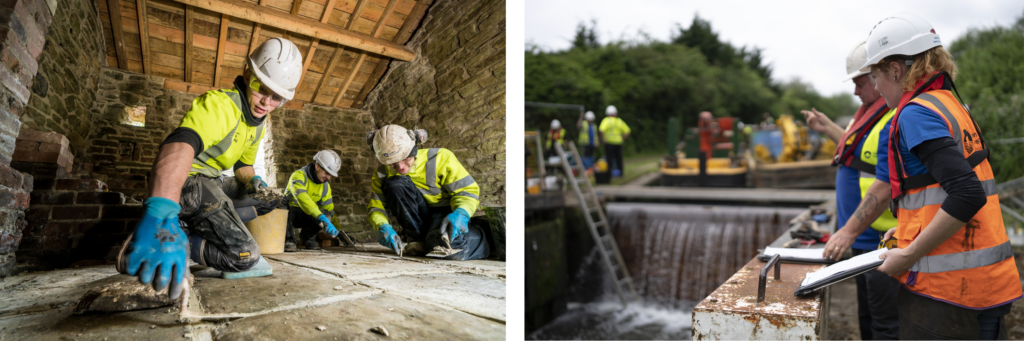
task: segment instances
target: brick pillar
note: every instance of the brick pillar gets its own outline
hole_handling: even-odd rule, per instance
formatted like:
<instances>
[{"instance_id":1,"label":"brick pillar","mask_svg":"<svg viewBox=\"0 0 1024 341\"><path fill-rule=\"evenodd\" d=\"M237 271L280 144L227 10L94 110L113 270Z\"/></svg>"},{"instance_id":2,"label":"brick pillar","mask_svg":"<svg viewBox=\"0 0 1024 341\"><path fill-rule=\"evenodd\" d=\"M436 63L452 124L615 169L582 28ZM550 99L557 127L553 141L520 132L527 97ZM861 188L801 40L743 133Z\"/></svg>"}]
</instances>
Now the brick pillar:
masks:
<instances>
[{"instance_id":1,"label":"brick pillar","mask_svg":"<svg viewBox=\"0 0 1024 341\"><path fill-rule=\"evenodd\" d=\"M28 208L29 193L32 189L32 176L13 169L9 167L21 125L20 117L30 97L30 89L38 70L39 60L45 44L45 38L57 5L56 0L0 0L0 69L0 153L0 278L10 274L15 264L14 252L18 249L22 235L22 231L26 225L25 212Z\"/></svg>"}]
</instances>

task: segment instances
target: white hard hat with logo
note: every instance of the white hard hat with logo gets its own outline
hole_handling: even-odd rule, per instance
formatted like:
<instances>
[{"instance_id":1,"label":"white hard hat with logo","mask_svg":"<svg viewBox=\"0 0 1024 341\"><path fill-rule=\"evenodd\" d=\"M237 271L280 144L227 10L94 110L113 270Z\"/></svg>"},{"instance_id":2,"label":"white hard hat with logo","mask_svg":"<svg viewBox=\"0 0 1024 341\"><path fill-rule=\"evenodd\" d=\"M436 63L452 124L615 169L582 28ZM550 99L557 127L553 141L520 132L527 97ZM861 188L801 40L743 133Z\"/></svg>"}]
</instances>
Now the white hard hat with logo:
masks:
<instances>
[{"instance_id":1,"label":"white hard hat with logo","mask_svg":"<svg viewBox=\"0 0 1024 341\"><path fill-rule=\"evenodd\" d=\"M262 83L275 93L289 100L293 99L296 88L300 80L303 71L302 67L303 63L301 54L293 42L282 38L271 38L259 46L248 58L248 66Z\"/></svg>"},{"instance_id":2,"label":"white hard hat with logo","mask_svg":"<svg viewBox=\"0 0 1024 341\"><path fill-rule=\"evenodd\" d=\"M908 13L901 13L882 19L871 31L865 45L867 60L859 71L870 72L870 67L880 62L886 57L896 55L913 56L938 46L942 46L941 39L929 22L917 15Z\"/></svg>"},{"instance_id":3,"label":"white hard hat with logo","mask_svg":"<svg viewBox=\"0 0 1024 341\"><path fill-rule=\"evenodd\" d=\"M606 115L613 116L617 116L618 113L616 107L613 105L609 105L606 109Z\"/></svg>"},{"instance_id":4,"label":"white hard hat with logo","mask_svg":"<svg viewBox=\"0 0 1024 341\"><path fill-rule=\"evenodd\" d=\"M414 153L418 150L417 145L426 141L427 137L426 131L422 129L414 130L408 130L403 127L396 125L387 125L376 131L368 134L368 139L372 139L371 145L377 159L382 163L386 165L390 165L403 160L409 157L415 156Z\"/></svg>"},{"instance_id":5,"label":"white hard hat with logo","mask_svg":"<svg viewBox=\"0 0 1024 341\"><path fill-rule=\"evenodd\" d=\"M866 42L862 41L851 50L846 59L846 68L848 75L842 80L849 80L864 75L871 73L866 71L860 71L860 69L866 62L866 57L865 46Z\"/></svg>"},{"instance_id":6,"label":"white hard hat with logo","mask_svg":"<svg viewBox=\"0 0 1024 341\"><path fill-rule=\"evenodd\" d=\"M584 116L586 120L594 120L595 118L595 114L591 111L587 111Z\"/></svg>"},{"instance_id":7,"label":"white hard hat with logo","mask_svg":"<svg viewBox=\"0 0 1024 341\"><path fill-rule=\"evenodd\" d=\"M559 120L557 119L553 119L550 125L550 129L552 130L556 130L561 128L561 125Z\"/></svg>"},{"instance_id":8,"label":"white hard hat with logo","mask_svg":"<svg viewBox=\"0 0 1024 341\"><path fill-rule=\"evenodd\" d=\"M340 164L341 162L340 157L337 153L332 150L322 150L315 155L313 159L319 164L322 169L323 169L333 177L338 177L337 173L340 168Z\"/></svg>"}]
</instances>

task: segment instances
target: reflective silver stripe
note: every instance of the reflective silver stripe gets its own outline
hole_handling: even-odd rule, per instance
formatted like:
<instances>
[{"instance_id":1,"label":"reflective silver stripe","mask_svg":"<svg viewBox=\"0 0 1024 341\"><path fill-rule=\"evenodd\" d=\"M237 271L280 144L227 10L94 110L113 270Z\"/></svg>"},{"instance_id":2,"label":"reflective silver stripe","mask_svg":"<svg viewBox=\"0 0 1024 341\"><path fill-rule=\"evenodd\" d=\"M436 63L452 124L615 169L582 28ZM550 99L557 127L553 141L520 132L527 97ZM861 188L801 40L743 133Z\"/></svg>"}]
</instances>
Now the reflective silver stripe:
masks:
<instances>
[{"instance_id":1,"label":"reflective silver stripe","mask_svg":"<svg viewBox=\"0 0 1024 341\"><path fill-rule=\"evenodd\" d=\"M325 201L321 204L321 206L325 206L328 205L333 204L333 198L332 198Z\"/></svg>"},{"instance_id":2,"label":"reflective silver stripe","mask_svg":"<svg viewBox=\"0 0 1024 341\"><path fill-rule=\"evenodd\" d=\"M461 196L468 197L478 200L480 200L479 199L478 195L469 192L463 191L455 194L453 197L457 196Z\"/></svg>"},{"instance_id":3,"label":"reflective silver stripe","mask_svg":"<svg viewBox=\"0 0 1024 341\"><path fill-rule=\"evenodd\" d=\"M327 193L329 189L330 188L324 188L324 186L330 186L327 184L322 184L321 189L321 194L320 199L318 202L318 206L324 206L328 204L325 200L326 197L327 199ZM326 200L332 200L332 198L330 198Z\"/></svg>"},{"instance_id":4,"label":"reflective silver stripe","mask_svg":"<svg viewBox=\"0 0 1024 341\"><path fill-rule=\"evenodd\" d=\"M471 175L467 175L467 176L461 179L446 185L442 185L443 188L449 192L454 192L459 189L469 186L475 183L475 181Z\"/></svg>"},{"instance_id":5,"label":"reflective silver stripe","mask_svg":"<svg viewBox=\"0 0 1024 341\"><path fill-rule=\"evenodd\" d=\"M948 196L944 189L939 187L925 189L920 192L909 194L899 200L900 207L909 210L919 209L925 206L942 204ZM987 196L997 195L998 191L995 179L991 179L980 182Z\"/></svg>"},{"instance_id":6,"label":"reflective silver stripe","mask_svg":"<svg viewBox=\"0 0 1024 341\"><path fill-rule=\"evenodd\" d=\"M439 148L430 148L428 151L428 160L426 166L426 184L429 188L425 190L421 189L421 193L425 195L437 195L441 193L441 191L437 186L437 163L436 158Z\"/></svg>"},{"instance_id":7,"label":"reflective silver stripe","mask_svg":"<svg viewBox=\"0 0 1024 341\"><path fill-rule=\"evenodd\" d=\"M859 172L859 177L862 178L869 178L873 179L876 178L876 175L870 173L864 172L860 171L862 172Z\"/></svg>"},{"instance_id":8,"label":"reflective silver stripe","mask_svg":"<svg viewBox=\"0 0 1024 341\"><path fill-rule=\"evenodd\" d=\"M937 98L933 95L926 93L922 93L917 98L928 102L936 107L951 125L951 129L953 133L952 137L956 142L962 154L964 152L963 139L962 141L961 131L958 122L945 105Z\"/></svg>"},{"instance_id":9,"label":"reflective silver stripe","mask_svg":"<svg viewBox=\"0 0 1024 341\"><path fill-rule=\"evenodd\" d=\"M383 199L380 194L372 192L371 193L371 200L375 200L383 202Z\"/></svg>"},{"instance_id":10,"label":"reflective silver stripe","mask_svg":"<svg viewBox=\"0 0 1024 341\"><path fill-rule=\"evenodd\" d=\"M207 164L208 160L218 157L226 152L231 146L233 142L233 138L241 121L241 116L235 126L222 140L215 145L206 149L196 157L194 161L197 161L205 165L206 169L198 169L194 167L191 169L202 174L214 177L220 176L221 171L219 171Z\"/></svg>"},{"instance_id":11,"label":"reflective silver stripe","mask_svg":"<svg viewBox=\"0 0 1024 341\"><path fill-rule=\"evenodd\" d=\"M386 213L383 209L379 208L370 208L370 212L378 212L386 215Z\"/></svg>"},{"instance_id":12,"label":"reflective silver stripe","mask_svg":"<svg viewBox=\"0 0 1024 341\"><path fill-rule=\"evenodd\" d=\"M300 189L294 192L294 193L296 196L303 193L308 193L308 191L304 189Z\"/></svg>"},{"instance_id":13,"label":"reflective silver stripe","mask_svg":"<svg viewBox=\"0 0 1024 341\"><path fill-rule=\"evenodd\" d=\"M292 183L295 184L299 184L303 186L307 185L306 184L306 181L297 179L296 180L292 180Z\"/></svg>"},{"instance_id":14,"label":"reflective silver stripe","mask_svg":"<svg viewBox=\"0 0 1024 341\"><path fill-rule=\"evenodd\" d=\"M999 245L993 247L956 253L923 257L910 268L909 271L928 273L933 273L953 271L977 268L995 264L1014 256L1010 241L1007 241Z\"/></svg>"}]
</instances>

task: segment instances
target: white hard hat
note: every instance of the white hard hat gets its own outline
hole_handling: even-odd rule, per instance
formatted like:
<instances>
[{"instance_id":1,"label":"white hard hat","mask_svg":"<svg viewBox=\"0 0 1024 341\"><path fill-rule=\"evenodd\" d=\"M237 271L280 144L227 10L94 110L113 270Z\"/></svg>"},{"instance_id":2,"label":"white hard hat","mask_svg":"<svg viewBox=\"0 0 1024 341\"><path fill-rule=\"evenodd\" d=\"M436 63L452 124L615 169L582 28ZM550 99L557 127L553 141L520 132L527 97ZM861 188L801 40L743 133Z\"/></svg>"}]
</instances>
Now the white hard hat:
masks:
<instances>
[{"instance_id":1,"label":"white hard hat","mask_svg":"<svg viewBox=\"0 0 1024 341\"><path fill-rule=\"evenodd\" d=\"M425 130L408 130L403 127L396 125L386 125L372 134L372 147L378 160L385 165L389 165L405 159L414 155L412 154L417 150L416 145L427 140L427 134Z\"/></svg>"},{"instance_id":2,"label":"white hard hat","mask_svg":"<svg viewBox=\"0 0 1024 341\"><path fill-rule=\"evenodd\" d=\"M917 15L906 13L901 13L883 19L871 30L865 46L867 61L860 69L860 71L870 72L870 66L878 63L885 57L897 55L913 56L938 46L942 46L940 38L930 23Z\"/></svg>"},{"instance_id":3,"label":"white hard hat","mask_svg":"<svg viewBox=\"0 0 1024 341\"><path fill-rule=\"evenodd\" d=\"M295 90L298 85L303 71L301 54L295 45L291 41L281 38L271 38L262 44L249 56L248 63L249 67L262 83L277 94L289 100L293 99Z\"/></svg>"},{"instance_id":4,"label":"white hard hat","mask_svg":"<svg viewBox=\"0 0 1024 341\"><path fill-rule=\"evenodd\" d=\"M618 114L616 107L613 105L609 105L606 109L606 115L616 115L617 117L617 112Z\"/></svg>"},{"instance_id":5,"label":"white hard hat","mask_svg":"<svg viewBox=\"0 0 1024 341\"><path fill-rule=\"evenodd\" d=\"M552 120L552 121L550 125L550 129L554 130L562 128L559 120L556 119Z\"/></svg>"},{"instance_id":6,"label":"white hard hat","mask_svg":"<svg viewBox=\"0 0 1024 341\"><path fill-rule=\"evenodd\" d=\"M587 111L584 116L586 120L594 120L595 118L595 114L591 111Z\"/></svg>"},{"instance_id":7,"label":"white hard hat","mask_svg":"<svg viewBox=\"0 0 1024 341\"><path fill-rule=\"evenodd\" d=\"M323 169L333 177L338 177L337 173L340 168L341 161L340 157L337 153L332 150L322 150L316 154L313 158L320 166Z\"/></svg>"},{"instance_id":8,"label":"white hard hat","mask_svg":"<svg viewBox=\"0 0 1024 341\"><path fill-rule=\"evenodd\" d=\"M860 69L866 62L865 42L861 42L850 51L846 59L846 69L848 74L844 81L859 77L859 76L871 73L867 71L860 71Z\"/></svg>"}]
</instances>

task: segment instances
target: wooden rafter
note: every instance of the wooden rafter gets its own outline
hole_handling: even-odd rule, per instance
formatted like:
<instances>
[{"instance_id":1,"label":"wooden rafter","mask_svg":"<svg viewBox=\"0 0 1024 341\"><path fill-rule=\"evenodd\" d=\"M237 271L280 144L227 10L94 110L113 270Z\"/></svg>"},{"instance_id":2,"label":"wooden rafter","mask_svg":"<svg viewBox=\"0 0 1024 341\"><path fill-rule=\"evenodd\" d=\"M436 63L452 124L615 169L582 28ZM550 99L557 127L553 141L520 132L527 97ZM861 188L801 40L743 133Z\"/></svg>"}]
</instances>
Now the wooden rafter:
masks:
<instances>
[{"instance_id":1,"label":"wooden rafter","mask_svg":"<svg viewBox=\"0 0 1024 341\"><path fill-rule=\"evenodd\" d=\"M315 103L319 93L325 83L331 72L337 65L344 50L342 46L338 46L335 51L316 88L310 101L311 102ZM352 27L354 22L360 17L368 2L368 0L359 0L346 25L346 30Z\"/></svg>"},{"instance_id":2,"label":"wooden rafter","mask_svg":"<svg viewBox=\"0 0 1024 341\"><path fill-rule=\"evenodd\" d=\"M373 37L369 35L345 29L340 29L334 26L314 20L293 15L274 9L270 9L241 0L173 0L219 13L229 15L254 22L277 27L300 34L333 42L338 44L404 61L410 61L415 57L415 53L403 46L387 40Z\"/></svg>"},{"instance_id":3,"label":"wooden rafter","mask_svg":"<svg viewBox=\"0 0 1024 341\"><path fill-rule=\"evenodd\" d=\"M124 43L123 29L121 21L120 8L120 0L108 0L107 2L114 42L117 61L118 59L118 68L125 70L128 70L126 50Z\"/></svg>"},{"instance_id":4,"label":"wooden rafter","mask_svg":"<svg viewBox=\"0 0 1024 341\"><path fill-rule=\"evenodd\" d=\"M419 0L410 12L395 38L396 43L404 45L410 40L413 32L419 25L429 7L433 2L433 0ZM382 58L377 64L368 81L364 84L362 89L355 99L352 106L361 105L370 92L376 85L382 77L391 61L387 59Z\"/></svg>"},{"instance_id":5,"label":"wooden rafter","mask_svg":"<svg viewBox=\"0 0 1024 341\"><path fill-rule=\"evenodd\" d=\"M222 66L224 53L228 31L229 20L227 14L222 14L220 31L215 66L215 73L213 81L213 85L216 86L220 81L222 74Z\"/></svg>"},{"instance_id":6,"label":"wooden rafter","mask_svg":"<svg viewBox=\"0 0 1024 341\"><path fill-rule=\"evenodd\" d=\"M136 0L137 8L137 13L140 36L140 45L142 53L143 73L152 73L151 58L152 54L150 53L149 35L149 27L147 17L146 0Z\"/></svg>"},{"instance_id":7,"label":"wooden rafter","mask_svg":"<svg viewBox=\"0 0 1024 341\"><path fill-rule=\"evenodd\" d=\"M261 33L261 23L254 23L253 31L251 37L249 49L247 55L251 55L253 53L259 42L259 37ZM260 0L259 3L260 6L266 6L267 0Z\"/></svg>"},{"instance_id":8,"label":"wooden rafter","mask_svg":"<svg viewBox=\"0 0 1024 341\"><path fill-rule=\"evenodd\" d=\"M194 31L192 22L195 17L195 12L194 7L185 5L185 43L184 45L185 51L184 55L185 69L184 81L188 83L192 83L194 62L195 57L194 55L195 51L193 45L193 39Z\"/></svg>"},{"instance_id":9,"label":"wooden rafter","mask_svg":"<svg viewBox=\"0 0 1024 341\"><path fill-rule=\"evenodd\" d=\"M337 106L339 101L343 98L345 93L351 84L359 70L367 55L365 51L361 52L354 65L351 72L335 97L332 102L331 106ZM391 14L398 0L390 0L388 5L382 15L372 33L372 37L378 37L380 34L388 18Z\"/></svg>"},{"instance_id":10,"label":"wooden rafter","mask_svg":"<svg viewBox=\"0 0 1024 341\"><path fill-rule=\"evenodd\" d=\"M294 0L292 8L290 14L294 16L297 16L301 7L303 0ZM284 39L289 40L291 36L291 31L286 30L283 36Z\"/></svg>"},{"instance_id":11,"label":"wooden rafter","mask_svg":"<svg viewBox=\"0 0 1024 341\"><path fill-rule=\"evenodd\" d=\"M320 40L314 38L310 46L309 51L304 59L303 70L299 83L297 83L301 85L305 75L309 72L309 66L315 54L318 45ZM325 6L325 9L321 17L321 22L326 23L329 19L337 0L329 0Z\"/></svg>"}]
</instances>

